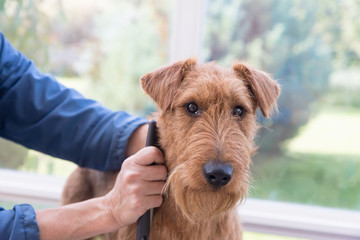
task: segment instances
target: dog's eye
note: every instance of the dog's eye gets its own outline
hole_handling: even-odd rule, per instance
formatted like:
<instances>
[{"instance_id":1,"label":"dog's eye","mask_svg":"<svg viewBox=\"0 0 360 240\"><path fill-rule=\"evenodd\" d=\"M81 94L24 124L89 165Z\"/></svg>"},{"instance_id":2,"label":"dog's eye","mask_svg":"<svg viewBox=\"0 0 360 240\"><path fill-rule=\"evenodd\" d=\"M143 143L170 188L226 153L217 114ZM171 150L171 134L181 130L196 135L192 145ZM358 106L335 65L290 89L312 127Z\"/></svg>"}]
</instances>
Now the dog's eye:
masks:
<instances>
[{"instance_id":1,"label":"dog's eye","mask_svg":"<svg viewBox=\"0 0 360 240\"><path fill-rule=\"evenodd\" d=\"M237 117L241 117L239 118L243 117L244 113L245 113L245 109L243 107L239 106L237 106L233 111L233 115Z\"/></svg>"},{"instance_id":2,"label":"dog's eye","mask_svg":"<svg viewBox=\"0 0 360 240\"><path fill-rule=\"evenodd\" d=\"M188 103L186 106L187 110L191 113L194 114L198 114L198 106L194 103Z\"/></svg>"}]
</instances>

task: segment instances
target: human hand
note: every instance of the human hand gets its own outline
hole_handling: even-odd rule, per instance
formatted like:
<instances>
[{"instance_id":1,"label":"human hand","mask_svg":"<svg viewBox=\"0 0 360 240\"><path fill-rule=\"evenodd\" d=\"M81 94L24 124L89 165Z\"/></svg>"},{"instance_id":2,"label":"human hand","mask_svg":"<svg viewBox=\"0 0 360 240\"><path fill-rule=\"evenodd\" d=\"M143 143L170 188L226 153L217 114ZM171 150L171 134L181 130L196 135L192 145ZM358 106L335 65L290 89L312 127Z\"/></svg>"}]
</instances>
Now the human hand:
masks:
<instances>
[{"instance_id":1,"label":"human hand","mask_svg":"<svg viewBox=\"0 0 360 240\"><path fill-rule=\"evenodd\" d=\"M139 217L145 213L148 209L158 207L162 204L163 200L162 195L162 190L164 186L167 174L167 170L164 165L164 158L162 153L157 147L146 147L124 161L122 168L116 180L114 188L104 197L105 204L109 213L113 219L117 228L127 226L137 221ZM158 165L149 165L155 163Z\"/></svg>"}]
</instances>

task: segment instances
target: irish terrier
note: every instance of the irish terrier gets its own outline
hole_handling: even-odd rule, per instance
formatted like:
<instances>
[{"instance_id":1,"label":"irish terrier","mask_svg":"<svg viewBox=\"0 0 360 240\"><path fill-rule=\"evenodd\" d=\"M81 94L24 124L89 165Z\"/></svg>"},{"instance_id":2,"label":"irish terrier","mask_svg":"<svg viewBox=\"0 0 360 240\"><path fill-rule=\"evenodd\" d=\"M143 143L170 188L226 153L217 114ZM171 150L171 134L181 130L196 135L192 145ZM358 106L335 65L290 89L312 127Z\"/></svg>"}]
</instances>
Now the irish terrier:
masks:
<instances>
[{"instance_id":1,"label":"irish terrier","mask_svg":"<svg viewBox=\"0 0 360 240\"><path fill-rule=\"evenodd\" d=\"M241 224L235 206L247 196L247 191L250 178L250 169L251 157L257 148L253 140L257 130L256 111L259 107L265 117L269 117L277 106L276 102L280 92L280 86L269 75L239 62L235 63L231 69L221 67L213 63L198 63L191 58L154 71L142 77L141 82L143 88L157 104L158 112L155 117L157 121L160 145L164 152L166 164L169 174L164 191L165 199L161 207L155 209L150 232L150 240L170 240L191 239L198 240L221 239L242 239ZM112 188L117 173L107 173L79 168L71 176L65 189L63 203L69 203L103 195ZM111 239L135 239L136 224L106 236Z\"/></svg>"}]
</instances>

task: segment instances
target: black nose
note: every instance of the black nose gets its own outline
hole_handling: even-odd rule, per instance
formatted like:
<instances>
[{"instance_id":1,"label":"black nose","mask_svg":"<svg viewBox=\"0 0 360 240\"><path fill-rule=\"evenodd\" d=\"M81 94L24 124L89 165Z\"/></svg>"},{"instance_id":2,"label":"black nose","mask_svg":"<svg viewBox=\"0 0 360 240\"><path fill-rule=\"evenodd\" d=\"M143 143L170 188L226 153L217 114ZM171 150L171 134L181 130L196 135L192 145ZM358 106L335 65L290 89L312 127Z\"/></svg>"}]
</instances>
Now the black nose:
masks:
<instances>
[{"instance_id":1,"label":"black nose","mask_svg":"<svg viewBox=\"0 0 360 240\"><path fill-rule=\"evenodd\" d=\"M205 177L208 183L215 187L220 187L226 185L231 179L233 172L233 168L230 164L219 162L209 161L211 162L208 162L204 165L203 170Z\"/></svg>"}]
</instances>

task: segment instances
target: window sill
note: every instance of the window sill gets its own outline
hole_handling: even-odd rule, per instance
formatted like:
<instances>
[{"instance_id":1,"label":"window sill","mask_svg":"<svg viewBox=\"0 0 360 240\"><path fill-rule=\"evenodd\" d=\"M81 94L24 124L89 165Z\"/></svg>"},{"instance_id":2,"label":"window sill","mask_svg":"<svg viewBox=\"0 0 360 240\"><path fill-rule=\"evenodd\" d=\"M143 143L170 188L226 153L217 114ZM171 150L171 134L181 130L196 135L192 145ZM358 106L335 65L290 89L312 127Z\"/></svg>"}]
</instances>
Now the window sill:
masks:
<instances>
[{"instance_id":1,"label":"window sill","mask_svg":"<svg viewBox=\"0 0 360 240\"><path fill-rule=\"evenodd\" d=\"M296 204L254 199L249 199L239 207L239 213L241 216L244 230L247 231L267 233L288 236L326 240L338 239L347 240L360 239L360 212ZM61 193L66 179L53 176L47 176L8 170L0 170L0 199L9 201L24 202L35 204L45 204L49 206L58 206L60 203Z\"/></svg>"},{"instance_id":2,"label":"window sill","mask_svg":"<svg viewBox=\"0 0 360 240\"><path fill-rule=\"evenodd\" d=\"M242 218L244 229L248 231L259 232L281 235L305 238L327 240L345 240L360 239L360 212L315 206L310 206L297 204L254 199L248 199L245 203L239 207L239 212Z\"/></svg>"}]
</instances>

